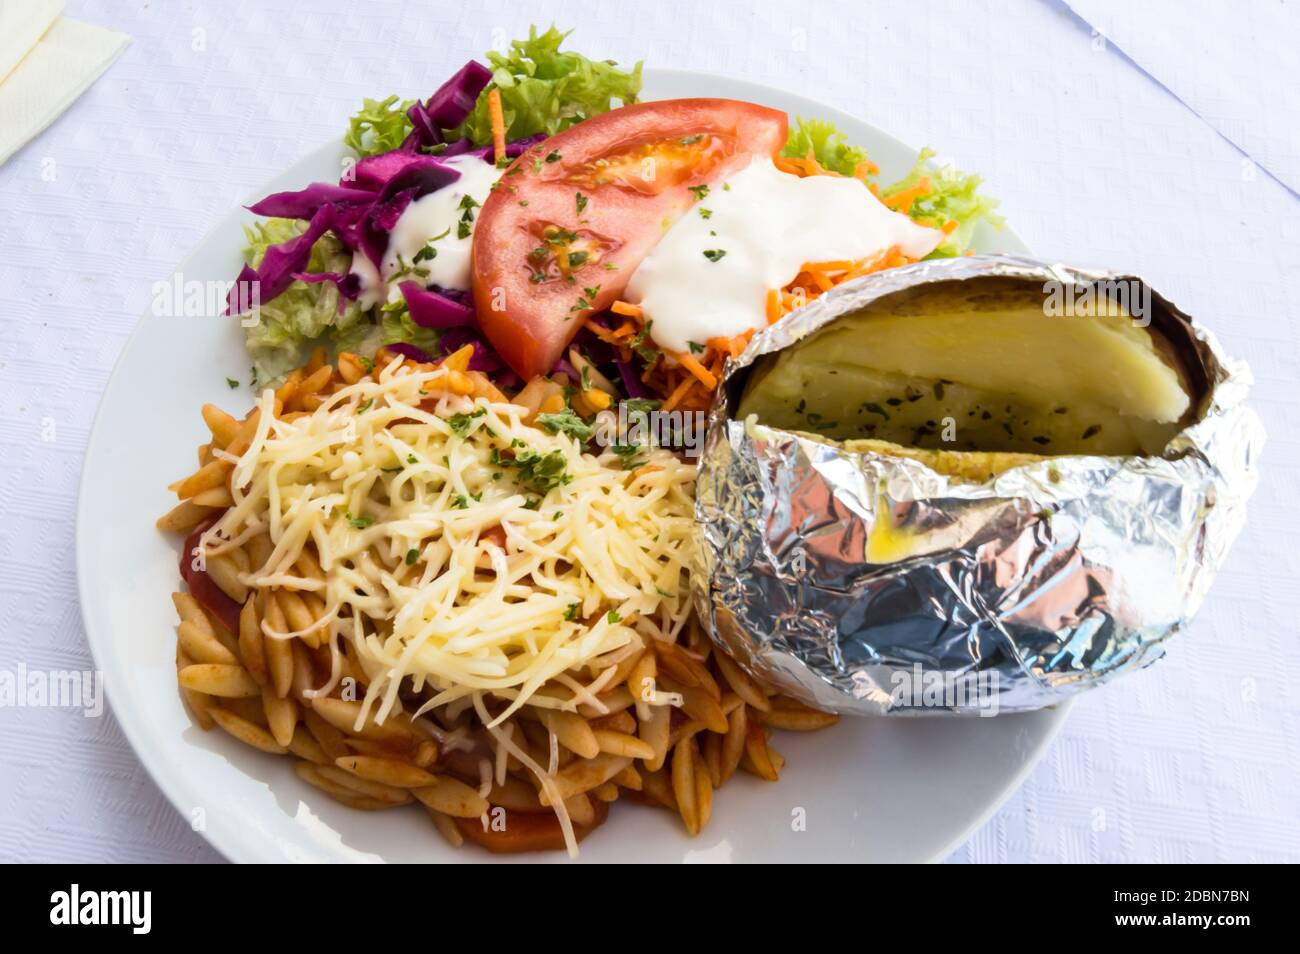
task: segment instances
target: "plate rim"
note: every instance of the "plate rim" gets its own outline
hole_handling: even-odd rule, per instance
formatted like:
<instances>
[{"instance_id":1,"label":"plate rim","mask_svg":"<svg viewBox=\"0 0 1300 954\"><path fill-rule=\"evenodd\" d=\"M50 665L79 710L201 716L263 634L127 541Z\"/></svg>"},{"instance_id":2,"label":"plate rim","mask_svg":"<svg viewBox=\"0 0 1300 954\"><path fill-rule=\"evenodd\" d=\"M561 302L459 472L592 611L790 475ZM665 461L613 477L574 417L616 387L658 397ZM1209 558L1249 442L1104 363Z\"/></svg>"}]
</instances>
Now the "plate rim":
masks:
<instances>
[{"instance_id":1,"label":"plate rim","mask_svg":"<svg viewBox=\"0 0 1300 954\"><path fill-rule=\"evenodd\" d=\"M115 359L96 407L79 470L75 525L75 563L79 615L93 661L113 717L149 777L181 818L201 785L164 763L161 750L151 745L143 713L131 704L118 705L112 687L116 681L105 677L116 668L105 664L112 636L102 629L110 623L91 617L88 563L90 544L86 542L89 502L87 475L100 456L105 438L102 425L111 396L124 380L123 366L147 324L148 308L137 319ZM873 135L913 154L917 149L866 119L799 93L747 78L694 69L646 67L643 74L647 84L699 82L746 90L746 95L761 97L763 93L806 104L812 117L870 127ZM1060 734L1073 701L1055 707L1054 717L1019 767L976 817L930 857L917 860L940 863L992 818L1019 788ZM241 836L238 827L221 820L198 831L204 841L228 861L257 863L271 860ZM243 202L215 219L172 271L184 273L204 251L214 234L247 218ZM267 184L254 192L249 202L264 194L270 182L290 169L339 144L328 140L303 152L295 160L268 177ZM1031 255L1023 240L1011 227L1003 225L999 238ZM474 857L459 863L490 863L495 859ZM282 853L275 860L286 861Z\"/></svg>"}]
</instances>

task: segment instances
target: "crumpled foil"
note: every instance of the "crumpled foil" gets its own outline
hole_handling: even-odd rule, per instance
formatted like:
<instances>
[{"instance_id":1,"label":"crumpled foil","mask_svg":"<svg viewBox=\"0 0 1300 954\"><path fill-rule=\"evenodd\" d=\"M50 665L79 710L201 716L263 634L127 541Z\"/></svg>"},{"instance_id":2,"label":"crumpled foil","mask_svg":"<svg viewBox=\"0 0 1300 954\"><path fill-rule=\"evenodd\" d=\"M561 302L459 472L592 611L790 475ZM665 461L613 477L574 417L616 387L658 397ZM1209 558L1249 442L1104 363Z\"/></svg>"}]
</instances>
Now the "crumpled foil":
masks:
<instances>
[{"instance_id":1,"label":"crumpled foil","mask_svg":"<svg viewBox=\"0 0 1300 954\"><path fill-rule=\"evenodd\" d=\"M838 442L731 419L752 362L881 297L926 283L997 276L1022 278L1042 292L1046 281L1076 284L1141 278L1007 256L981 256L916 263L844 283L754 337L744 354L729 364L709 418L698 479L692 592L697 610L714 640L754 675L810 706L850 714L990 714L1043 708L1149 664L1163 654L1165 641L1192 619L1243 523L1264 436L1258 417L1243 404L1252 378L1245 364L1225 356L1212 334L1151 288L1153 321L1203 375L1201 414L1156 457L1059 456L1007 471L983 484L962 484L912 460L844 449ZM910 556L883 564L866 563L866 543L878 520L909 528Z\"/></svg>"}]
</instances>

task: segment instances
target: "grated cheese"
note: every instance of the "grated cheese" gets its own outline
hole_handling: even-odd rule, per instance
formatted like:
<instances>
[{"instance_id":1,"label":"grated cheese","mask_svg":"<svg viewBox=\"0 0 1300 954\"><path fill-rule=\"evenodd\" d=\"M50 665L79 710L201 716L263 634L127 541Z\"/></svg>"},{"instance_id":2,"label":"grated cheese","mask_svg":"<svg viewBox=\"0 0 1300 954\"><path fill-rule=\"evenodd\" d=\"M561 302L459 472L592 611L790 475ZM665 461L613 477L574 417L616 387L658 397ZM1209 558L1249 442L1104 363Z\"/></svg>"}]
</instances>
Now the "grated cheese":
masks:
<instances>
[{"instance_id":1,"label":"grated cheese","mask_svg":"<svg viewBox=\"0 0 1300 954\"><path fill-rule=\"evenodd\" d=\"M274 545L266 564L242 575L254 587L291 585L316 592L324 602L333 660L330 682L315 693L329 693L340 676L339 639L349 641L369 680L359 720L373 712L381 722L399 706L398 689L407 678L428 697L415 716L441 706L473 707L497 744L497 776L504 766L503 750L517 756L518 748L500 725L523 705L570 709L593 704L619 661L654 638L673 642L688 616L686 565L693 514L694 468L662 450L648 450L644 466L628 471L617 454L586 454L572 438L528 426L525 407L453 396L439 387L446 371L418 369L398 359L378 374L337 391L313 412L288 421L275 418L273 392L262 394L258 426L247 451L234 463L233 505L199 544L212 556L265 531ZM307 545L314 545L325 579L318 584L288 576ZM527 758L545 791L556 768L554 756L547 772ZM562 805L556 806L568 840L573 834ZM485 705L488 698L505 704L495 716ZM263 629L272 639L302 635L272 631Z\"/></svg>"}]
</instances>

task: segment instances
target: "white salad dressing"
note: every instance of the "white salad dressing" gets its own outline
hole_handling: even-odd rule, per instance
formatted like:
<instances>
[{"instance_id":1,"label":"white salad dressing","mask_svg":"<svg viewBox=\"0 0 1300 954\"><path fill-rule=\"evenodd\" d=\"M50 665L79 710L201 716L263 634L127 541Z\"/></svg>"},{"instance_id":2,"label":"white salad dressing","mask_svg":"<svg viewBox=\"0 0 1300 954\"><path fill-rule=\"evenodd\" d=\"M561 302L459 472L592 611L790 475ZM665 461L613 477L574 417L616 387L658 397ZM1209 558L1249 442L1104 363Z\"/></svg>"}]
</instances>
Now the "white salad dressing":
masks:
<instances>
[{"instance_id":1,"label":"white salad dressing","mask_svg":"<svg viewBox=\"0 0 1300 954\"><path fill-rule=\"evenodd\" d=\"M401 297L396 280L385 290L385 283L394 279L403 268L418 268L427 273L422 278L425 284L435 284L445 288L465 290L471 286L470 258L473 229L463 238L458 230L465 212L460 203L467 194L481 207L502 171L476 156L461 155L445 160L461 174L456 181L411 203L399 218L390 234L381 272L361 251L354 254L351 271L359 276L362 290L360 298L362 306L370 306L384 299L395 300ZM430 244L436 251L435 257L414 264L415 255ZM473 209L473 220L477 222L478 206Z\"/></svg>"},{"instance_id":2,"label":"white salad dressing","mask_svg":"<svg viewBox=\"0 0 1300 954\"><path fill-rule=\"evenodd\" d=\"M652 324L650 336L663 349L680 353L713 337L730 337L765 326L767 291L789 285L805 263L864 259L898 246L905 255L918 259L934 250L944 236L939 230L918 225L904 215L888 209L859 179L826 175L800 177L777 170L769 158L759 157L723 183L715 184L693 208L673 224L631 277L623 299L639 305Z\"/></svg>"}]
</instances>

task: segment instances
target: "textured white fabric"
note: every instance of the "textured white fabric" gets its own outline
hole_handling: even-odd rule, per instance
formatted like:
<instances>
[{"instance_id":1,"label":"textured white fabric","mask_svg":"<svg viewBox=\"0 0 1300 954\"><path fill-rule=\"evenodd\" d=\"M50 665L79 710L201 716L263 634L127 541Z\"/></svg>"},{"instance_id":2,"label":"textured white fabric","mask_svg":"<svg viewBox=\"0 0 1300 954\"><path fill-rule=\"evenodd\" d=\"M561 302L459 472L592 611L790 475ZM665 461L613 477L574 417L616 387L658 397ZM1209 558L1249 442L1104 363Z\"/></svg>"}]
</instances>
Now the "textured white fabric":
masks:
<instances>
[{"instance_id":1,"label":"textured white fabric","mask_svg":"<svg viewBox=\"0 0 1300 954\"><path fill-rule=\"evenodd\" d=\"M1300 131L1293 126L1294 111L1277 107L1281 99L1293 96L1294 86L1282 81L1281 65L1292 60L1300 34L1300 14L1292 4L1265 2L1247 6L1215 0L1147 0L1141 4L1117 4L1112 0L1067 0L1072 9L1221 134L1291 189L1300 194Z\"/></svg>"},{"instance_id":2,"label":"textured white fabric","mask_svg":"<svg viewBox=\"0 0 1300 954\"><path fill-rule=\"evenodd\" d=\"M169 274L218 217L293 160L339 133L363 96L426 93L467 58L524 32L530 20L579 27L574 45L596 55L739 75L821 99L983 174L1010 221L1038 253L1076 263L1133 268L1218 331L1230 351L1251 361L1258 381L1254 402L1271 433L1248 526L1198 620L1153 668L1080 701L1050 754L993 820L952 856L954 861L1300 861L1300 552L1295 545L1300 484L1300 333L1293 290L1300 287L1300 207L1296 198L1062 4L1037 1L846 4L663 0L629 17L626 5L597 2L318 0L119 4L69 1L66 15L129 33L134 41L117 64L50 128L0 169L0 614L0 668L82 669L91 665L78 617L73 566L74 503L82 451L111 364L149 299L150 283ZM0 860L210 860L217 857L159 795L112 721L57 709L0 709ZM1276 90L1295 89L1297 68L1292 58L1273 64ZM1278 96L1287 129L1300 129L1300 99Z\"/></svg>"}]
</instances>

